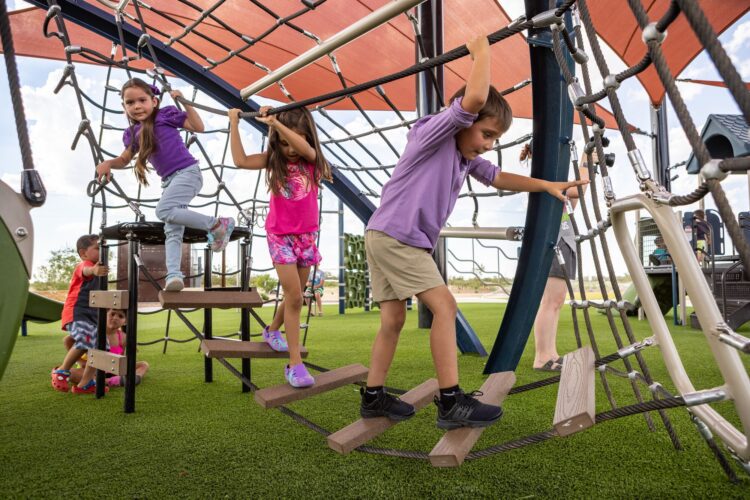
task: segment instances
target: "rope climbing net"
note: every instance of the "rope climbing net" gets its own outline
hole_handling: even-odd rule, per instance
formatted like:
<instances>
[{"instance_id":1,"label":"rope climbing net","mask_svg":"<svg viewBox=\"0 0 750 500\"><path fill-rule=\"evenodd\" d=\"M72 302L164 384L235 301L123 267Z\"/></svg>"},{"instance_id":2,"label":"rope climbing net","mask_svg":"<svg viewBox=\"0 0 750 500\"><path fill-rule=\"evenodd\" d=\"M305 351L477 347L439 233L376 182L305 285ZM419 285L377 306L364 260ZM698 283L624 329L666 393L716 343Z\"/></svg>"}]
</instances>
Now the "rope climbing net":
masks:
<instances>
[{"instance_id":1,"label":"rope climbing net","mask_svg":"<svg viewBox=\"0 0 750 500\"><path fill-rule=\"evenodd\" d=\"M571 161L576 180L587 167L591 185L587 193L580 192L580 211L569 214L579 252L586 246L591 255L602 300L589 299L580 258L577 281L566 277L576 340L580 347L587 340L597 358L596 367L611 410L597 414L597 422L642 412L649 429L655 429L651 413L655 411L677 449L681 447L665 409L687 405L694 421L729 476L734 475L710 431L716 433L729 451L747 470L750 453L747 436L750 429L750 382L738 355L750 352L750 341L733 331L724 323L671 207L694 203L710 192L746 269L750 263L750 251L720 182L729 172L749 169L750 158L711 159L688 112L660 47L669 26L680 16L684 16L710 56L746 120L750 123L750 95L697 3L686 0L673 0L662 18L652 23L639 0L628 0L649 50L640 62L615 75L610 72L585 0L567 0L557 7L527 20L524 16L488 36L491 45L530 29L550 29L554 53L580 121L587 163L582 167L575 144L570 143ZM113 154L101 147L105 133L122 130L111 117L123 113L111 105L117 91L109 78L116 69L144 75L166 90L172 89L171 77L160 65L154 41L192 53L209 73L237 58L272 74L262 60L251 59L246 52L278 29L291 29L320 45L322 38L302 28L299 20L326 1L305 1L299 11L282 17L271 6L251 0L272 19L265 31L255 34L242 33L216 14L222 0L204 8L187 1L177 2L194 13L193 23L142 2L101 3L113 10L120 38L108 55L77 45L69 38L58 1L50 0L43 34L61 40L68 61L56 91L72 86L82 118L72 146L85 138L95 165ZM325 153L335 169L352 182L361 195L376 202L399 157L404 135L417 118L401 112L390 100L382 85L433 68L467 55L463 45L394 74L350 87L333 51L325 54L342 88L317 97L296 101L280 79L275 83L290 103L275 108L275 112L305 105L313 111ZM624 213L638 208L651 212L685 284L726 385L697 391L687 375L645 277L626 227ZM616 90L622 82L651 67L655 68L702 169L704 184L686 195L671 194L654 180L635 143ZM268 200L260 188L261 174L256 176L251 198L239 199L228 187L234 167L226 164L226 127L210 131L220 137L219 155L210 155L204 139L191 133L185 138L188 145L199 153L214 181L195 207L234 210L252 231L251 239L261 237ZM593 164L592 152L605 159L604 123L593 104L606 98L609 102L641 192L618 197L605 161ZM613 231L655 336L638 340L626 314L629 305L623 298L612 262L612 251L606 232ZM152 209L157 199L144 196L139 188L132 196L117 179L107 186L90 184L92 226L96 210L101 211L104 226L107 209L129 207L138 219L142 208ZM82 91L76 77L73 55L108 67L102 103ZM652 377L641 351L654 344L659 346L679 396L670 393ZM591 308L603 311L619 352L607 356L600 351L590 316ZM471 226L477 230L481 204L512 193L475 189L469 182L460 197L471 205ZM478 458L553 438L555 431L546 431L471 453L468 458ZM492 248L498 257L510 258L501 248L472 237L472 259L458 258L454 252L454 262L471 264L471 271L451 263L456 273L487 274L473 255L474 244ZM378 121L359 102L357 94L373 88L391 111ZM619 407L610 390L610 376L628 378L636 402ZM743 427L741 431L727 421L708 404L732 399ZM338 112L327 109L344 99L351 102L361 130L345 124ZM203 34L208 22L220 26L235 37L236 46L226 46ZM198 37L227 55L211 58L186 42L187 34ZM583 50L585 36L605 86L594 90L587 56ZM360 451L423 459L426 453L361 446ZM179 33L167 34L145 20L144 12L180 27ZM496 146L498 163L502 165L502 151L526 142L531 136L521 134L517 139ZM126 27L140 33L137 52L129 54L125 40ZM324 435L329 432L284 406L282 411ZM191 100L199 109L226 115L226 111L199 104L201 89L194 90ZM560 381L555 377L511 390L515 394ZM416 18L407 12L418 46L426 53ZM95 133L86 102L100 111L99 129ZM502 92L508 94L531 83L525 80ZM146 60L151 61L147 70L135 67ZM568 60L578 63L578 71L571 71ZM249 272L264 272L270 269L250 267ZM510 240L523 237L519 230ZM108 196L121 201L110 204ZM502 278L499 263L496 275Z\"/></svg>"}]
</instances>

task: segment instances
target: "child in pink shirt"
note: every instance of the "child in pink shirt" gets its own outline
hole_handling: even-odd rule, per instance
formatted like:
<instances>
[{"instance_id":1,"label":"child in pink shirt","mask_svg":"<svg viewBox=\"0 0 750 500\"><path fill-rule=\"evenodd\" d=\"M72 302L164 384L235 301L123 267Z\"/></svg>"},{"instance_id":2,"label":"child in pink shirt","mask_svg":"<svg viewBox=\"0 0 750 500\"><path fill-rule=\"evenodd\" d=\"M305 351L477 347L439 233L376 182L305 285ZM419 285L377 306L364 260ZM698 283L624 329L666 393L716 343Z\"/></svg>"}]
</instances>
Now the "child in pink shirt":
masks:
<instances>
[{"instance_id":1,"label":"child in pink shirt","mask_svg":"<svg viewBox=\"0 0 750 500\"><path fill-rule=\"evenodd\" d=\"M303 291L311 267L320 263L321 257L316 245L319 228L318 187L322 179L331 180L330 168L322 154L311 113L303 108L283 112L276 115L267 115L269 107L263 107L257 119L269 126L267 152L246 155L238 131L240 109L229 110L231 151L236 167L254 170L265 169L270 195L269 213L265 225L270 253L284 293L284 298L273 320L263 331L263 338L275 351L289 351L290 362L285 368L285 378L292 387L310 387L315 383L302 361L299 342L299 318L303 302ZM281 336L281 324L285 325L287 341Z\"/></svg>"}]
</instances>

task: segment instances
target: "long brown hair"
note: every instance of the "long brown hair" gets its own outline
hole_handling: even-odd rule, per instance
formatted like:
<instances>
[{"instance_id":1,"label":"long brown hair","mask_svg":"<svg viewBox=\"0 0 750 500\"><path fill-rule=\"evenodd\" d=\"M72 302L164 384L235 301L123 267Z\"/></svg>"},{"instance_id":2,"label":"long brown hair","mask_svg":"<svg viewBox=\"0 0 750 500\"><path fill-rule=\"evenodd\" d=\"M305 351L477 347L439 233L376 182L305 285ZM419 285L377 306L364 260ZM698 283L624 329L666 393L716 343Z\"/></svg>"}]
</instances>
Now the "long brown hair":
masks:
<instances>
[{"instance_id":1,"label":"long brown hair","mask_svg":"<svg viewBox=\"0 0 750 500\"><path fill-rule=\"evenodd\" d=\"M131 143L129 147L130 151L137 154L134 172L138 182L145 186L149 186L146 174L151 170L147 165L148 159L157 147L154 131L154 123L155 117L158 112L160 102L155 91L156 88L138 78L132 78L125 83L121 90L121 95L124 100L124 94L127 89L135 87L141 89L151 98L157 97L157 103L152 112L141 124L140 132L137 138L138 140L139 148L136 153L135 148L136 136L135 129L137 122L128 116L130 131Z\"/></svg>"},{"instance_id":2,"label":"long brown hair","mask_svg":"<svg viewBox=\"0 0 750 500\"><path fill-rule=\"evenodd\" d=\"M316 155L312 181L319 185L322 180L332 180L330 167L322 153L313 118L310 112L305 108L299 108L282 112L276 116L277 120L290 129L299 133L304 137L308 144L314 148ZM279 194L285 183L288 175L287 161L281 149L279 132L271 127L269 133L268 141L266 179L267 185L274 194Z\"/></svg>"}]
</instances>

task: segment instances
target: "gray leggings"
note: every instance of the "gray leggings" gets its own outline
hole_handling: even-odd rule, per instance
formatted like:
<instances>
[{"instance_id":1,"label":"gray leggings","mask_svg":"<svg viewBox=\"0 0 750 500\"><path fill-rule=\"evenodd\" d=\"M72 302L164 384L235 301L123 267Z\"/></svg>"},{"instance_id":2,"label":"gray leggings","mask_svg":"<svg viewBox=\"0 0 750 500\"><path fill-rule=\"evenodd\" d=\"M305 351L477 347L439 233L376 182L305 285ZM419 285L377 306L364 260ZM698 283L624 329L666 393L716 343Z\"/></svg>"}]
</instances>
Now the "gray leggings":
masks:
<instances>
[{"instance_id":1,"label":"gray leggings","mask_svg":"<svg viewBox=\"0 0 750 500\"><path fill-rule=\"evenodd\" d=\"M182 242L185 226L208 231L218 222L216 218L198 213L187 208L189 203L200 191L203 184L202 176L198 163L189 167L179 170L162 180L163 194L156 207L156 216L164 222L167 277L184 277L180 270L182 247Z\"/></svg>"}]
</instances>

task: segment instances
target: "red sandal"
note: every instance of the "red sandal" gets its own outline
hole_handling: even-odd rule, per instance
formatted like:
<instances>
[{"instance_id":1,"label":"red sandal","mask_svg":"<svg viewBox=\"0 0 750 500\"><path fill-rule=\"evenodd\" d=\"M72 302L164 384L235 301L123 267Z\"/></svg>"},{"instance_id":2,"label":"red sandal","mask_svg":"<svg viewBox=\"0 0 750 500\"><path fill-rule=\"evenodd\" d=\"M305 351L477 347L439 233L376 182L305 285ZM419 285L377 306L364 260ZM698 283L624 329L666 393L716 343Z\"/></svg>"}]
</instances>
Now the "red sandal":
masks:
<instances>
[{"instance_id":1,"label":"red sandal","mask_svg":"<svg viewBox=\"0 0 750 500\"><path fill-rule=\"evenodd\" d=\"M62 370L55 367L51 372L51 384L54 389L61 392L69 392L69 386L70 370Z\"/></svg>"}]
</instances>

